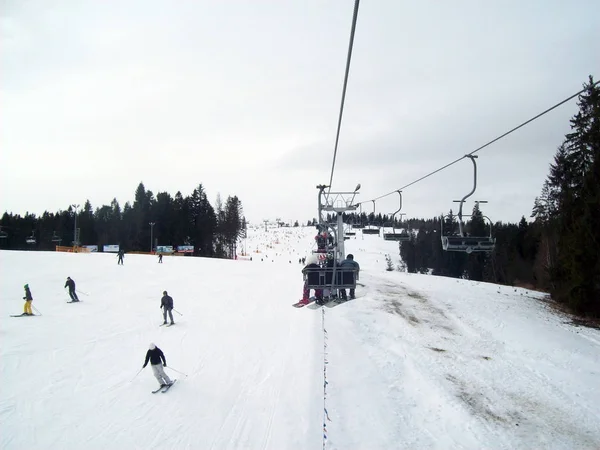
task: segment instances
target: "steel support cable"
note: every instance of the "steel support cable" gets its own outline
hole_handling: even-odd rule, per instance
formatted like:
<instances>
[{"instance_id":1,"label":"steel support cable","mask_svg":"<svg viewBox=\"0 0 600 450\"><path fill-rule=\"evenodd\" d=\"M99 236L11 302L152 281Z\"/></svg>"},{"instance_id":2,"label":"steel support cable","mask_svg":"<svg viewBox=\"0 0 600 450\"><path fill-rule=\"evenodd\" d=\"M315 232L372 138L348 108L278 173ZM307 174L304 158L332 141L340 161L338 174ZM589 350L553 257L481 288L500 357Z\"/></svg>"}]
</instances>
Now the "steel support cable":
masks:
<instances>
[{"instance_id":1,"label":"steel support cable","mask_svg":"<svg viewBox=\"0 0 600 450\"><path fill-rule=\"evenodd\" d=\"M360 0L355 0L354 10L351 31L346 65L344 81L341 101L338 121L334 151L331 171L329 183L329 189L327 195L328 197L331 189L335 165L342 119L348 79L354 39L358 11Z\"/></svg>"},{"instance_id":2,"label":"steel support cable","mask_svg":"<svg viewBox=\"0 0 600 450\"><path fill-rule=\"evenodd\" d=\"M408 184L383 195L376 197L371 200L366 200L356 204L358 205L383 198L393 194L399 190L403 190L447 168L455 164L465 158L487 147L517 130L532 122L555 109L586 91L589 88L585 88L572 95L533 117L508 131L474 150L466 155L459 158L427 174ZM600 81L596 81L592 86L596 86Z\"/></svg>"}]
</instances>

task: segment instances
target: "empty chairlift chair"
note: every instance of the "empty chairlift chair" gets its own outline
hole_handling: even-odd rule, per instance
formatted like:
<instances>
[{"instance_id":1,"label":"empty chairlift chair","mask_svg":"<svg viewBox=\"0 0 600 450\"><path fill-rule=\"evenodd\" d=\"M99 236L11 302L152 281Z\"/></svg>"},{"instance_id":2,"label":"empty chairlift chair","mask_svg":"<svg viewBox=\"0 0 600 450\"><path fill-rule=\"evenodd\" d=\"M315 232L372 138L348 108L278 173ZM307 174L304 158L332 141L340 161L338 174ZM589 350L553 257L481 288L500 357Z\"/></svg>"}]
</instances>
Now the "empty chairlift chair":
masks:
<instances>
[{"instance_id":1,"label":"empty chairlift chair","mask_svg":"<svg viewBox=\"0 0 600 450\"><path fill-rule=\"evenodd\" d=\"M401 211L402 207L402 195L400 190L398 190L399 197L399 209L392 214L391 222L392 228L392 233L383 233L383 240L397 241L404 242L409 240L410 238L407 232L403 231L396 233L394 223L395 215ZM399 215L402 216L402 213Z\"/></svg>"},{"instance_id":2,"label":"empty chairlift chair","mask_svg":"<svg viewBox=\"0 0 600 450\"><path fill-rule=\"evenodd\" d=\"M375 202L376 201L372 200L374 209L373 214L373 220L368 222L368 226L364 227L362 231L363 235L367 234L371 235L375 235L375 234L379 235L380 231L380 227L377 225L375 225Z\"/></svg>"},{"instance_id":3,"label":"empty chairlift chair","mask_svg":"<svg viewBox=\"0 0 600 450\"><path fill-rule=\"evenodd\" d=\"M490 233L486 236L476 236L466 235L462 211L464 201L475 192L477 184L477 168L475 158L478 157L471 155L465 155L472 160L474 171L474 183L471 191L459 201L460 205L458 215L459 235L444 234L444 218L448 216L441 216L441 239L443 250L448 251L453 251L470 253L475 252L489 252L493 250L495 246L495 239L492 234L492 224L490 219L485 216L481 216L489 222ZM484 200L477 203L486 203Z\"/></svg>"}]
</instances>

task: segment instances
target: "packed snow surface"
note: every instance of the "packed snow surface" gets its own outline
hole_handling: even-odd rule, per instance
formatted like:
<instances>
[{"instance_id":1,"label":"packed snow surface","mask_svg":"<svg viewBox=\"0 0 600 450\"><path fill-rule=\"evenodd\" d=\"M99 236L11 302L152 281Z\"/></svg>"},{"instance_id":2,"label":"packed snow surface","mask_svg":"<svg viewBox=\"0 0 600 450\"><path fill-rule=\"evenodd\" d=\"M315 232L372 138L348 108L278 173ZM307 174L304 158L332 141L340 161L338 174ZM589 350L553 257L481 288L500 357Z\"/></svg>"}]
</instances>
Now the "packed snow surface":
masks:
<instances>
[{"instance_id":1,"label":"packed snow surface","mask_svg":"<svg viewBox=\"0 0 600 450\"><path fill-rule=\"evenodd\" d=\"M253 261L166 256L160 265L155 256L127 254L121 267L114 254L76 254L45 252L0 252L1 314L0 321L1 419L0 448L5 449L322 449L339 449L600 449L600 332L574 326L550 308L539 293L497 285L386 270L385 253L398 263L398 244L373 235L357 236L344 244L362 266L356 300L335 306L292 308L303 292L299 261L314 245L315 228L252 229L242 246ZM168 375L179 380L166 394L150 392L159 386L149 366L138 374L151 341L166 353ZM175 299L175 326L161 327L160 297L165 289ZM23 284L29 283L39 316L12 318L23 311ZM82 303L67 304L68 296L63 286L68 275L76 281ZM324 402L324 360L328 385ZM324 419L324 405L330 420Z\"/></svg>"}]
</instances>

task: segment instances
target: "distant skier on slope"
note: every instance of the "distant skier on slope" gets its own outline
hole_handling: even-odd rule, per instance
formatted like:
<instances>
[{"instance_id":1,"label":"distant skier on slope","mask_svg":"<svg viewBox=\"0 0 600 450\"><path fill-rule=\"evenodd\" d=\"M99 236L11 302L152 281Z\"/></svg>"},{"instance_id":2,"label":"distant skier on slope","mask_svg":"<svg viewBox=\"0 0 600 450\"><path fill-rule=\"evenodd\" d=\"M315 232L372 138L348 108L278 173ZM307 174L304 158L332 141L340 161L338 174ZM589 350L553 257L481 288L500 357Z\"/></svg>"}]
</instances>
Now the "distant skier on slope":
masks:
<instances>
[{"instance_id":1,"label":"distant skier on slope","mask_svg":"<svg viewBox=\"0 0 600 450\"><path fill-rule=\"evenodd\" d=\"M164 308L163 313L164 320L163 325L167 324L167 312L169 315L170 320L172 326L174 323L172 312L173 306L173 298L168 295L167 291L163 291L163 296L161 299L161 304L160 308Z\"/></svg>"},{"instance_id":2,"label":"distant skier on slope","mask_svg":"<svg viewBox=\"0 0 600 450\"><path fill-rule=\"evenodd\" d=\"M33 315L32 310L32 306L31 306L33 299L30 289L28 284L25 284L24 287L25 293L25 297L22 298L25 300L24 311L23 315Z\"/></svg>"},{"instance_id":3,"label":"distant skier on slope","mask_svg":"<svg viewBox=\"0 0 600 450\"><path fill-rule=\"evenodd\" d=\"M117 255L118 257L118 264L119 264L123 265L124 251L125 250L120 249Z\"/></svg>"},{"instance_id":4,"label":"distant skier on slope","mask_svg":"<svg viewBox=\"0 0 600 450\"><path fill-rule=\"evenodd\" d=\"M162 263L163 255L164 254L160 253L158 255L158 263Z\"/></svg>"},{"instance_id":5,"label":"distant skier on slope","mask_svg":"<svg viewBox=\"0 0 600 450\"><path fill-rule=\"evenodd\" d=\"M64 288L68 287L69 291L69 295L72 301L74 302L78 302L79 300L76 294L75 286L75 282L69 277L68 276Z\"/></svg>"},{"instance_id":6,"label":"distant skier on slope","mask_svg":"<svg viewBox=\"0 0 600 450\"><path fill-rule=\"evenodd\" d=\"M154 376L158 381L161 386L171 385L172 381L164 371L163 366L166 367L167 365L165 356L161 349L157 347L154 343L149 343L149 349L146 354L145 361L142 369L145 368L149 361L150 361Z\"/></svg>"}]
</instances>

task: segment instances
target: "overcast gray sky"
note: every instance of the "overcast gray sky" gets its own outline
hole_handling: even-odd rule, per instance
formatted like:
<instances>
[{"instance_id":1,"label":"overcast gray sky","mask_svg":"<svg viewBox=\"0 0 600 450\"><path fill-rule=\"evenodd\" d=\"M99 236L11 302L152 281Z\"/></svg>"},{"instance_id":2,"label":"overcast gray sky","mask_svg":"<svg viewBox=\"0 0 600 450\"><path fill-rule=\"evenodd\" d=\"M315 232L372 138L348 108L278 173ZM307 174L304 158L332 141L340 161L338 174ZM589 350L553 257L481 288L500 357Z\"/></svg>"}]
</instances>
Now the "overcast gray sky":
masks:
<instances>
[{"instance_id":1,"label":"overcast gray sky","mask_svg":"<svg viewBox=\"0 0 600 450\"><path fill-rule=\"evenodd\" d=\"M121 204L132 200L139 181L154 192L189 193L202 182L213 205L217 194L239 196L249 221L278 218L305 220L317 215L317 185L329 181L354 0L209 1L109 0L1 0L0 45L0 210L17 213L55 211L89 199L95 209L116 197ZM600 3L596 0L413 1L363 0L360 6L342 128L332 190L353 190L358 182L363 185L357 200L365 201L391 191L455 159L579 90L590 74L600 79ZM578 109L575 100L478 154L479 184L473 198L489 200L483 211L494 220L516 221L530 213L556 149L569 129L568 121ZM472 165L466 160L404 191L404 211L411 217L432 217L454 206L451 202L471 190ZM397 195L377 201L378 213L396 210Z\"/></svg>"}]
</instances>

